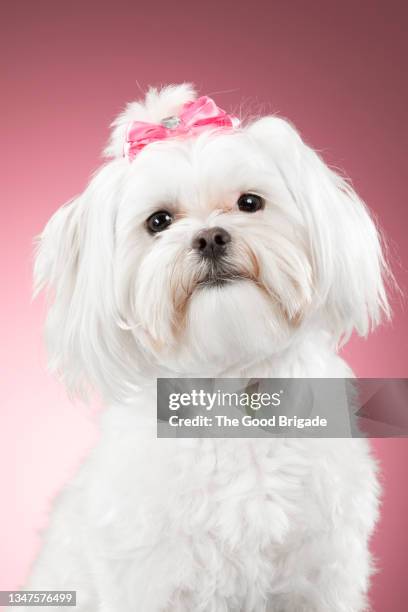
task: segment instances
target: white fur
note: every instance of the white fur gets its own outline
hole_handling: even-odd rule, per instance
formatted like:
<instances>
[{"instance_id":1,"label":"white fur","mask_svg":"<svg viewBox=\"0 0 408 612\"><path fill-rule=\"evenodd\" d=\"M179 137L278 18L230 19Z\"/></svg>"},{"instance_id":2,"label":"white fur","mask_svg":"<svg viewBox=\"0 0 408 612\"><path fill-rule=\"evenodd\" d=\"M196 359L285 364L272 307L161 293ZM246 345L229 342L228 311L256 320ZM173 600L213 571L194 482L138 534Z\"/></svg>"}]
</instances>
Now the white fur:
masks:
<instances>
[{"instance_id":1,"label":"white fur","mask_svg":"<svg viewBox=\"0 0 408 612\"><path fill-rule=\"evenodd\" d=\"M116 121L106 153L110 158L92 179L84 194L55 213L41 237L35 268L36 288L49 287L51 302L47 323L47 336L52 367L61 373L71 393L84 393L90 387L99 391L110 406L103 417L101 440L73 482L68 485L56 503L42 551L29 583L30 588L77 589L79 611L104 612L360 612L364 610L371 566L367 542L376 520L379 494L375 464L365 440L249 439L156 440L154 380L158 375L187 376L343 377L352 373L335 351L354 329L365 335L389 310L383 280L387 273L378 233L363 203L344 179L329 169L286 120L266 116L230 134L209 130L193 138L167 140L147 146L130 164L122 155L125 130L129 120L157 121L176 112L196 95L190 84L149 91L145 102L132 103ZM238 278L221 287L202 287L207 270L192 251L191 242L197 230L220 225L232 235L229 264ZM149 235L144 223L151 213L164 208L176 214L176 222L159 235ZM235 203L242 192L259 193L267 202L264 210L251 214L239 211Z\"/></svg>"}]
</instances>

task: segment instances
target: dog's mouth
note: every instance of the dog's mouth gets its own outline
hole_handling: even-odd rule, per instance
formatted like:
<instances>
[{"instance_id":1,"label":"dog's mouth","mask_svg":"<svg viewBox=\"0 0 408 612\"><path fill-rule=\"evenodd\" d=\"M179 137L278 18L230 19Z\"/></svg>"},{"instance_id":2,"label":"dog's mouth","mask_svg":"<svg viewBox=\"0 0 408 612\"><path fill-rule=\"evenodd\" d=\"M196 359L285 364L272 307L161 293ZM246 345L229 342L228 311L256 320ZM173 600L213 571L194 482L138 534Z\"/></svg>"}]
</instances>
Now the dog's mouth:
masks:
<instances>
[{"instance_id":1,"label":"dog's mouth","mask_svg":"<svg viewBox=\"0 0 408 612\"><path fill-rule=\"evenodd\" d=\"M237 281L247 279L249 277L240 271L234 268L220 265L212 265L197 283L197 288L220 288Z\"/></svg>"},{"instance_id":2,"label":"dog's mouth","mask_svg":"<svg viewBox=\"0 0 408 612\"><path fill-rule=\"evenodd\" d=\"M197 287L201 288L222 287L234 281L240 277L224 276L218 276L216 277L209 277L205 279L200 281L197 285Z\"/></svg>"}]
</instances>

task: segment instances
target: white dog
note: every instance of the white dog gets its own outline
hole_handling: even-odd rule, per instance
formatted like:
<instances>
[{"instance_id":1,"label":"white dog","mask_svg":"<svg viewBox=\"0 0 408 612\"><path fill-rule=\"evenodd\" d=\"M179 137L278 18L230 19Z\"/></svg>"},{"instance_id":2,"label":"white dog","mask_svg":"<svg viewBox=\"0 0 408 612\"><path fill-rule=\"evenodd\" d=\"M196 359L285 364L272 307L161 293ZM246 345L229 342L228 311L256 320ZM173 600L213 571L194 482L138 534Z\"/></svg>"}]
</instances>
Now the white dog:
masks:
<instances>
[{"instance_id":1,"label":"white dog","mask_svg":"<svg viewBox=\"0 0 408 612\"><path fill-rule=\"evenodd\" d=\"M46 324L52 366L62 374L70 392L96 388L109 405L103 417L101 440L79 473L58 498L43 547L27 587L33 589L74 589L80 612L360 612L367 608L367 591L372 570L368 541L377 517L379 489L375 462L364 439L155 439L155 382L157 376L262 377L347 377L353 374L335 350L354 330L363 335L390 314L384 285L388 274L377 230L363 203L345 180L328 168L288 122L270 115L242 125L205 97L196 99L192 86L185 84L148 92L144 102L131 103L115 122L104 166L95 174L85 192L53 215L41 238L35 269L36 288L50 287L52 302Z\"/></svg>"}]
</instances>

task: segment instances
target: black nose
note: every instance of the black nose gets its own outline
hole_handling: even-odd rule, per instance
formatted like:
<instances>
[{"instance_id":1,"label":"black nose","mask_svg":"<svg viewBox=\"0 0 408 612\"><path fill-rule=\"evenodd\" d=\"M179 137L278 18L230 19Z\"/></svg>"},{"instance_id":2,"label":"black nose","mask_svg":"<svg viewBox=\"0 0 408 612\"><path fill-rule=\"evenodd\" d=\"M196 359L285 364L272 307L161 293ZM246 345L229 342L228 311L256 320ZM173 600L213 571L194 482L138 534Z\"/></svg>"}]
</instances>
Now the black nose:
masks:
<instances>
[{"instance_id":1,"label":"black nose","mask_svg":"<svg viewBox=\"0 0 408 612\"><path fill-rule=\"evenodd\" d=\"M224 254L228 244L231 240L230 234L224 229L220 227L212 227L214 228L204 229L197 233L192 242L192 248L199 252L203 257L210 258L215 258Z\"/></svg>"}]
</instances>

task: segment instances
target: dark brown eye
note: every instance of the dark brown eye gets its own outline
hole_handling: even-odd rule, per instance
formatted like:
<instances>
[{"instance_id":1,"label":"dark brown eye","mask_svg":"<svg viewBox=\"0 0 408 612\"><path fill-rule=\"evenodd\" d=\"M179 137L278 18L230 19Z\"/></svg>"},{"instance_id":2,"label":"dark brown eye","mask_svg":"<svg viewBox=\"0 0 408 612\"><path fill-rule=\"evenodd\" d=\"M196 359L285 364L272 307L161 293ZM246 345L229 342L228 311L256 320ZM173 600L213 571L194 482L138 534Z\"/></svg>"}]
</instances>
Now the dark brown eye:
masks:
<instances>
[{"instance_id":1,"label":"dark brown eye","mask_svg":"<svg viewBox=\"0 0 408 612\"><path fill-rule=\"evenodd\" d=\"M240 211L252 213L262 209L264 206L264 202L263 198L257 195L249 193L245 193L240 196L237 202L238 207Z\"/></svg>"},{"instance_id":2,"label":"dark brown eye","mask_svg":"<svg viewBox=\"0 0 408 612\"><path fill-rule=\"evenodd\" d=\"M154 213L147 219L146 223L147 227L150 232L155 233L160 232L168 228L173 221L173 215L167 211L163 210L164 211L159 211Z\"/></svg>"}]
</instances>

